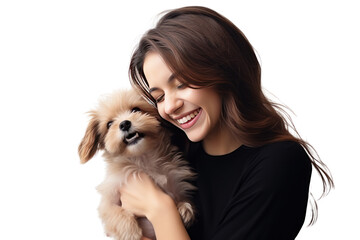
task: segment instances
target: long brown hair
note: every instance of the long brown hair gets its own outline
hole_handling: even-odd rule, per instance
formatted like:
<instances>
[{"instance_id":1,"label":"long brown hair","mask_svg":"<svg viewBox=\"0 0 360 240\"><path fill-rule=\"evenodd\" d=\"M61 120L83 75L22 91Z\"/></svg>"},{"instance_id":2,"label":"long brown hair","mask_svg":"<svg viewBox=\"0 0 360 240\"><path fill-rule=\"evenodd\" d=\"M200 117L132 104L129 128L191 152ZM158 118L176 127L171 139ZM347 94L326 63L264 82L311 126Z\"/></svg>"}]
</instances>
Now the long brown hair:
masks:
<instances>
[{"instance_id":1,"label":"long brown hair","mask_svg":"<svg viewBox=\"0 0 360 240\"><path fill-rule=\"evenodd\" d=\"M261 68L253 48L243 33L233 23L223 16L212 10L204 7L184 7L167 12L158 22L155 28L149 30L142 38L131 59L129 73L132 84L141 90L145 98L156 107L156 102L148 91L148 84L142 68L147 52L154 51L160 54L179 81L189 85L200 87L213 87L223 99L222 119L237 137L247 146L256 147L269 143L280 141L295 141L302 145L308 154L314 167L321 177L323 185L323 196L329 192L334 185L330 172L326 166L319 158L314 148L300 137L289 116L282 105L272 102L264 95L261 85ZM317 216L317 206L315 201L312 211L312 218L310 224L315 223ZM294 134L290 133L292 129Z\"/></svg>"}]
</instances>

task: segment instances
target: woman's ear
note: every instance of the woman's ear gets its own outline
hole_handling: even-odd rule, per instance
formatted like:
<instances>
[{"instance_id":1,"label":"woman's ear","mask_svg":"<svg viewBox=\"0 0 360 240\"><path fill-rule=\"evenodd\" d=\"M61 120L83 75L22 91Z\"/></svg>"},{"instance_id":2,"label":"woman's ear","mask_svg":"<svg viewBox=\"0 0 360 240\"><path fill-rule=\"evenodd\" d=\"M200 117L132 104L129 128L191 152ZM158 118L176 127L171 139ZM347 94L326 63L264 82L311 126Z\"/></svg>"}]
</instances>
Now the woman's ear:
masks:
<instances>
[{"instance_id":1,"label":"woman's ear","mask_svg":"<svg viewBox=\"0 0 360 240\"><path fill-rule=\"evenodd\" d=\"M100 147L100 134L98 133L99 123L96 116L93 115L93 116L89 123L84 136L78 148L78 152L80 159L80 163L85 163L91 159L99 149Z\"/></svg>"}]
</instances>

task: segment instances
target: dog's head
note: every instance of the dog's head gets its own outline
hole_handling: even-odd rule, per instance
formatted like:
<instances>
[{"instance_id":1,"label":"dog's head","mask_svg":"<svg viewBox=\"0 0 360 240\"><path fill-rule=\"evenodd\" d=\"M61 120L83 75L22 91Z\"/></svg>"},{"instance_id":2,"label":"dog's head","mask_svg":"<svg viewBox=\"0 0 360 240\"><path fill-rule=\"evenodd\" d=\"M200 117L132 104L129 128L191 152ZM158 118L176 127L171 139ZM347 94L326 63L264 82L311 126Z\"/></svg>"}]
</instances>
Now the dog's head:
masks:
<instances>
[{"instance_id":1,"label":"dog's head","mask_svg":"<svg viewBox=\"0 0 360 240\"><path fill-rule=\"evenodd\" d=\"M98 108L90 112L91 118L83 138L78 149L81 163L85 163L93 157L98 150L103 150L111 156L137 156L149 151L154 148L163 141L164 133L160 125L160 118L156 109L144 100L136 91L132 90L123 90L117 91L100 101Z\"/></svg>"}]
</instances>

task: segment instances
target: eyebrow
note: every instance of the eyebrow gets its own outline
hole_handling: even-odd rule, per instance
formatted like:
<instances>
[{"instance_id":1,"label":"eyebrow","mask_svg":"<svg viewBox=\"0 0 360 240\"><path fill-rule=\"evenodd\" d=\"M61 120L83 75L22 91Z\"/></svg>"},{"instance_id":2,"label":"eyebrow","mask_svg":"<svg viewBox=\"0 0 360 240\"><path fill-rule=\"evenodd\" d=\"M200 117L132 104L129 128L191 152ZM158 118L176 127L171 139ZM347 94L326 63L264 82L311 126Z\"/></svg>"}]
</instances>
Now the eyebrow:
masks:
<instances>
[{"instance_id":1,"label":"eyebrow","mask_svg":"<svg viewBox=\"0 0 360 240\"><path fill-rule=\"evenodd\" d=\"M171 74L167 81L169 83L170 83L175 79L175 75L173 74ZM149 93L153 93L151 92L158 90L158 88L154 87L149 89Z\"/></svg>"}]
</instances>

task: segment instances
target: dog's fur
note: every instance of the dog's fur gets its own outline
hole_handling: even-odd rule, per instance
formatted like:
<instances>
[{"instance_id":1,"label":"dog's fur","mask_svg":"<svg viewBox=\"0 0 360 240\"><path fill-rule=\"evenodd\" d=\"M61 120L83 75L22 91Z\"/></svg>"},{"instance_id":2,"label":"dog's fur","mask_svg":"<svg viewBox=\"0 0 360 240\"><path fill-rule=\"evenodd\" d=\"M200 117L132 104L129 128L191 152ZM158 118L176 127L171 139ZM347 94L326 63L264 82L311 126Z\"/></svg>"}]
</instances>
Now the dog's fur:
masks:
<instances>
[{"instance_id":1,"label":"dog's fur","mask_svg":"<svg viewBox=\"0 0 360 240\"><path fill-rule=\"evenodd\" d=\"M124 184L130 175L136 175L143 172L149 175L159 187L173 198L185 225L189 225L194 220L194 213L193 208L189 201L189 194L194 188L189 182L195 176L184 160L176 147L170 144L170 133L160 123L160 118L156 109L146 102L136 91L131 89L117 91L99 103L98 109L90 111L91 119L78 149L81 163L85 163L93 157L98 150L103 150L103 156L107 163L107 173L105 179L97 188L102 197L98 210L99 215L103 222L106 234L118 240L137 240L144 236L155 239L154 231L149 221L143 218L138 218L121 207L119 187Z\"/></svg>"}]
</instances>

